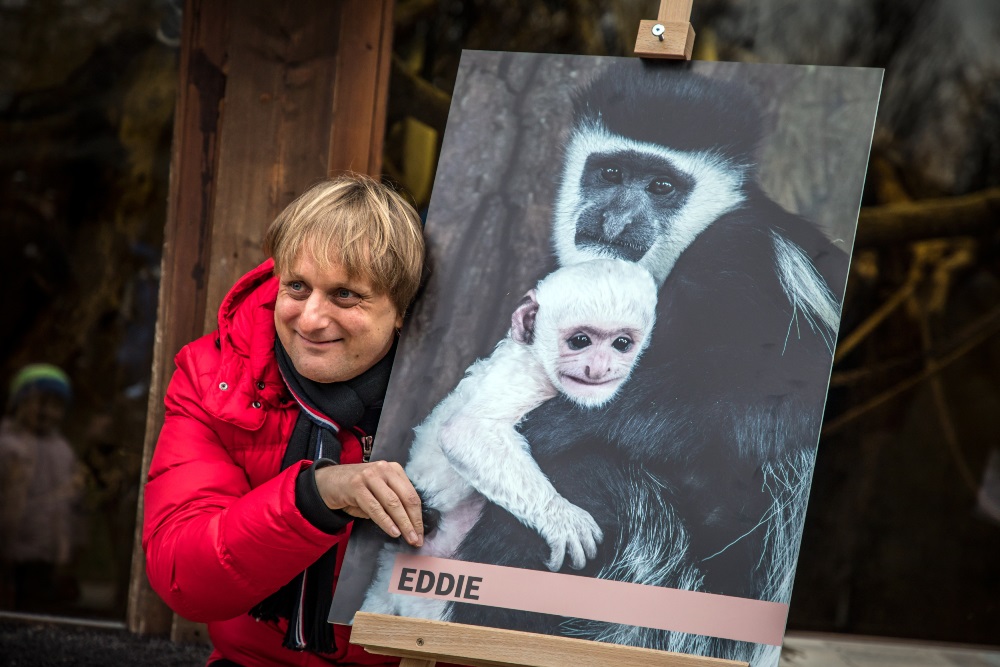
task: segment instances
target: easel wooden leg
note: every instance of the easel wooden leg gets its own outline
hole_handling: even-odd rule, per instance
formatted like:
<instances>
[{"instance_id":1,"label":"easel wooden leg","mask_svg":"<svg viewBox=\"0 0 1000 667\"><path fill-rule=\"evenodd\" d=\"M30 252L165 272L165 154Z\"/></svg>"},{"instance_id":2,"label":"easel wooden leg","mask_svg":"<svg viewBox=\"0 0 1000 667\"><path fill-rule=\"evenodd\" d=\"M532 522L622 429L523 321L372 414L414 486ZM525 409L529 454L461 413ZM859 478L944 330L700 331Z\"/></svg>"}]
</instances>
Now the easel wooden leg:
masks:
<instances>
[{"instance_id":1,"label":"easel wooden leg","mask_svg":"<svg viewBox=\"0 0 1000 667\"><path fill-rule=\"evenodd\" d=\"M400 662L400 667L434 667L437 661L415 658L402 658Z\"/></svg>"}]
</instances>

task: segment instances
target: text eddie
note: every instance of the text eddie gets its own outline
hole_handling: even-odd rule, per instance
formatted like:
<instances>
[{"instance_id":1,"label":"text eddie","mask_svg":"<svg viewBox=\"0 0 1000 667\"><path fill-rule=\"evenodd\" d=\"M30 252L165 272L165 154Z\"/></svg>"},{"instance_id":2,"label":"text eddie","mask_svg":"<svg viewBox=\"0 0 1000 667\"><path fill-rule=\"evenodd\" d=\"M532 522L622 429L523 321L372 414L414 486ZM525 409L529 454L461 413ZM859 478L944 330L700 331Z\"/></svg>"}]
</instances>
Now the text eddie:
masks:
<instances>
[{"instance_id":1,"label":"text eddie","mask_svg":"<svg viewBox=\"0 0 1000 667\"><path fill-rule=\"evenodd\" d=\"M440 597L450 597L467 600L479 600L478 589L484 578L475 576L455 575L445 572L438 572L431 570L403 567L400 571L400 575L392 592L429 594Z\"/></svg>"}]
</instances>

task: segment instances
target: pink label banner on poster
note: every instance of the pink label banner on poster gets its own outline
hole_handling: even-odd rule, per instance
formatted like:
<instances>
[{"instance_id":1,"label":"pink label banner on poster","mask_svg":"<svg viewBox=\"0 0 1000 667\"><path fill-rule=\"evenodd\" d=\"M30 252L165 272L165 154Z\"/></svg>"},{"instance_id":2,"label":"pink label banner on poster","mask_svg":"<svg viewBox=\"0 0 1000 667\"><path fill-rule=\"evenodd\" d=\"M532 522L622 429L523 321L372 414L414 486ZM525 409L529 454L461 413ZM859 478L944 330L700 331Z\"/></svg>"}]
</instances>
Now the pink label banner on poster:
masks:
<instances>
[{"instance_id":1,"label":"pink label banner on poster","mask_svg":"<svg viewBox=\"0 0 1000 667\"><path fill-rule=\"evenodd\" d=\"M781 646L788 612L787 604L571 575L491 565L401 553L396 557L389 591L393 593L573 617Z\"/></svg>"}]
</instances>

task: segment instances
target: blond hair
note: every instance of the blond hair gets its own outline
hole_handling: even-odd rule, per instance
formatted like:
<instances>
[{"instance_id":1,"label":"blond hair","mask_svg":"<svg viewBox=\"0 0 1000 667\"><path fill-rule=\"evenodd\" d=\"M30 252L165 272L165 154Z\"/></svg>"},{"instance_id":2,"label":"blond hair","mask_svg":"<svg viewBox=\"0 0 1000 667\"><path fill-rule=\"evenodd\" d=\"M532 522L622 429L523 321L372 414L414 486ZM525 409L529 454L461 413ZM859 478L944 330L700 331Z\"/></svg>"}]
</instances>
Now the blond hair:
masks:
<instances>
[{"instance_id":1,"label":"blond hair","mask_svg":"<svg viewBox=\"0 0 1000 667\"><path fill-rule=\"evenodd\" d=\"M269 226L264 235L263 251L275 261L275 272L280 275L291 268L302 251L307 251L321 268L327 269L339 262L351 277L365 279L377 293L389 295L400 314L404 313L418 290L423 269L425 248L420 218L412 206L391 188L367 176L356 174L349 174L314 185L284 209Z\"/></svg>"}]
</instances>

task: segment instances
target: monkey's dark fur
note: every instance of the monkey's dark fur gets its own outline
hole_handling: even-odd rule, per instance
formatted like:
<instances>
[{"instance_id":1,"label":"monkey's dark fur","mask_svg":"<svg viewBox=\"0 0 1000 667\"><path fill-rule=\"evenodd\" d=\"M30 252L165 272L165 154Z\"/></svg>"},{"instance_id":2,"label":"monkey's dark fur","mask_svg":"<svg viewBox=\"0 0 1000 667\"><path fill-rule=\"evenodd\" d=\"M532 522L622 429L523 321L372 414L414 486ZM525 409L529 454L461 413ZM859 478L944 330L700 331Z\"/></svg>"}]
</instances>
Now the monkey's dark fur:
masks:
<instances>
[{"instance_id":1,"label":"monkey's dark fur","mask_svg":"<svg viewBox=\"0 0 1000 667\"><path fill-rule=\"evenodd\" d=\"M636 259L654 274L662 267L656 327L649 347L616 400L601 409L588 411L556 397L529 414L520 429L532 447L533 456L561 494L593 515L606 535L598 554L580 574L684 588L734 596L788 602L815 447L819 432L849 257L807 220L784 210L761 191L754 178L753 152L761 137L762 119L751 94L737 86L694 75L671 63L656 77L640 77L635 67L610 68L578 96L573 135L597 129L620 143L586 160L613 157L621 173L650 173L649 160L661 159L664 169L680 170L675 154L717 153L723 168L737 174L737 203L691 236L671 267L649 266L649 253ZM722 657L750 659L756 664L777 664L776 650L768 647L479 606L455 603L449 621L570 635L677 650L695 649ZM538 536L497 507L488 505L455 557L464 560L544 570L545 546ZM653 227L637 194L619 197L615 215L634 215L617 234L629 234L647 249L665 229ZM560 202L560 216L575 210L576 244L617 256L629 255L599 229L584 240L578 236L585 221L585 201ZM672 207L681 221L698 177L682 173L662 210ZM643 142L637 151L621 150L621 138ZM595 188L628 182L603 179Z\"/></svg>"},{"instance_id":2,"label":"monkey's dark fur","mask_svg":"<svg viewBox=\"0 0 1000 667\"><path fill-rule=\"evenodd\" d=\"M600 122L612 133L682 151L697 151L713 146L744 163L753 162L755 151L763 133L762 118L755 95L746 87L691 74L686 67L660 63L645 63L642 69L630 66L613 66L574 96L574 125L578 127L591 122Z\"/></svg>"}]
</instances>

